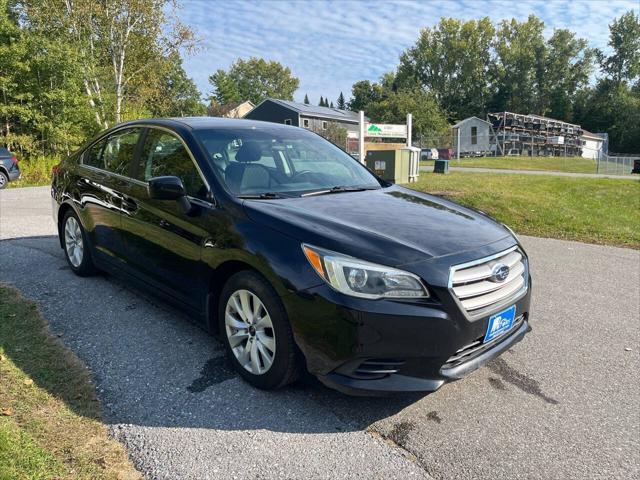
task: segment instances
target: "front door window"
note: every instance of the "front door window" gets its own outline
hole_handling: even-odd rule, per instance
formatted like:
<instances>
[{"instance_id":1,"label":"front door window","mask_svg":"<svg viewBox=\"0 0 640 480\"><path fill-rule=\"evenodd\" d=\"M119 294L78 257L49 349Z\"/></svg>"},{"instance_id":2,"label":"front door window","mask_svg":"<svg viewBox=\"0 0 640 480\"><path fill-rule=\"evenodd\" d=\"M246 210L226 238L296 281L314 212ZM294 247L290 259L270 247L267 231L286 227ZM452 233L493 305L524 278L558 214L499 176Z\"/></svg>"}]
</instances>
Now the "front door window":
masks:
<instances>
[{"instance_id":1,"label":"front door window","mask_svg":"<svg viewBox=\"0 0 640 480\"><path fill-rule=\"evenodd\" d=\"M140 163L137 174L138 179L146 182L155 177L162 176L176 176L181 179L188 195L206 201L208 190L202 178L183 143L175 135L159 130L149 130L143 148L140 159Z\"/></svg>"}]
</instances>

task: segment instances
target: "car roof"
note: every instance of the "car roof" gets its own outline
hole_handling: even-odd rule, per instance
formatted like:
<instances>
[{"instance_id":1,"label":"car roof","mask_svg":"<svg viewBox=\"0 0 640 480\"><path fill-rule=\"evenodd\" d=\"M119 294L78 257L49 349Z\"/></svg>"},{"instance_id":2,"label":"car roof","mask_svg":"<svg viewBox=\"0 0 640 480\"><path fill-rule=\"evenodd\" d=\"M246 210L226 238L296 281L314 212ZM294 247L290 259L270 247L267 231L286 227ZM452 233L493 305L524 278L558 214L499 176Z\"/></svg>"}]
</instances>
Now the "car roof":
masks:
<instances>
[{"instance_id":1,"label":"car roof","mask_svg":"<svg viewBox=\"0 0 640 480\"><path fill-rule=\"evenodd\" d=\"M296 127L264 121L203 116L204 117L185 117L163 118L153 118L137 120L118 125L119 128L126 125L149 124L176 128L177 127L186 127L195 130L214 128L258 128L262 129L267 128L280 128L284 129Z\"/></svg>"},{"instance_id":2,"label":"car roof","mask_svg":"<svg viewBox=\"0 0 640 480\"><path fill-rule=\"evenodd\" d=\"M0 156L11 156L13 155L8 149L4 147L0 147Z\"/></svg>"}]
</instances>

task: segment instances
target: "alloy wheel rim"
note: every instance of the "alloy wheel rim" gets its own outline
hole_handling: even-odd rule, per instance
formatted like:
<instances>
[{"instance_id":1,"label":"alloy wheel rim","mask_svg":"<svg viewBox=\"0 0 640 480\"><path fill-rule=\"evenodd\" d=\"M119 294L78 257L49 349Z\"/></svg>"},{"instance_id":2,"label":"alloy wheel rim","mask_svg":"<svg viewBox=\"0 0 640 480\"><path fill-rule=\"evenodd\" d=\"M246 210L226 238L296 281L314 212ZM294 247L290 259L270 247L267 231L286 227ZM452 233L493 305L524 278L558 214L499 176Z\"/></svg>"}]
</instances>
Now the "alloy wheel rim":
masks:
<instances>
[{"instance_id":1,"label":"alloy wheel rim","mask_svg":"<svg viewBox=\"0 0 640 480\"><path fill-rule=\"evenodd\" d=\"M6 181L4 175L0 175L0 188L4 186Z\"/></svg>"},{"instance_id":2,"label":"alloy wheel rim","mask_svg":"<svg viewBox=\"0 0 640 480\"><path fill-rule=\"evenodd\" d=\"M67 255L72 265L77 268L82 262L84 249L81 229L77 220L73 217L69 217L65 225L65 242Z\"/></svg>"},{"instance_id":3,"label":"alloy wheel rim","mask_svg":"<svg viewBox=\"0 0 640 480\"><path fill-rule=\"evenodd\" d=\"M255 375L265 374L272 366L276 351L276 341L272 321L266 308L259 298L253 293L245 289L235 291L228 299L225 310L225 328L230 347L235 357L244 369Z\"/></svg>"}]
</instances>

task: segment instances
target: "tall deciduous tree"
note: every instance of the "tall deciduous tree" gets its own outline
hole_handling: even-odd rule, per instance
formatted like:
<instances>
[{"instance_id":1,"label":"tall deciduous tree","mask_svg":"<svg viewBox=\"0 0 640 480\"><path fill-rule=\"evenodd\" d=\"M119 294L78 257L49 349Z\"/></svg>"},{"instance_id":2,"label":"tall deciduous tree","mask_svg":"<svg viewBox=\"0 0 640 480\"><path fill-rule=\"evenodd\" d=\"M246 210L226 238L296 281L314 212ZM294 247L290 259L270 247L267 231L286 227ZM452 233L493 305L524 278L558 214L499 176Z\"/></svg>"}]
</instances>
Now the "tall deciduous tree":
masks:
<instances>
[{"instance_id":1,"label":"tall deciduous tree","mask_svg":"<svg viewBox=\"0 0 640 480\"><path fill-rule=\"evenodd\" d=\"M640 153L640 17L630 10L610 24L609 46L612 50L610 55L599 54L600 58L601 71L604 75L594 88L586 88L581 91L576 102L576 121L591 131L609 133L610 151L622 153Z\"/></svg>"},{"instance_id":2,"label":"tall deciduous tree","mask_svg":"<svg viewBox=\"0 0 640 480\"><path fill-rule=\"evenodd\" d=\"M212 96L221 104L251 100L255 105L268 97L286 100L293 100L293 95L299 85L299 79L293 76L290 69L277 62L252 57L247 60L239 59L235 61L227 71L220 69L208 78L214 89Z\"/></svg>"},{"instance_id":3,"label":"tall deciduous tree","mask_svg":"<svg viewBox=\"0 0 640 480\"><path fill-rule=\"evenodd\" d=\"M405 123L407 113L413 113L413 138L420 141L425 145L432 144L436 138L446 133L449 127L445 113L440 107L434 95L417 85L411 88L398 88L393 74L384 74L379 83L372 83L368 81L357 82L352 88L352 99L349 106L351 110L364 110L369 117L375 122L394 123Z\"/></svg>"},{"instance_id":4,"label":"tall deciduous tree","mask_svg":"<svg viewBox=\"0 0 640 480\"><path fill-rule=\"evenodd\" d=\"M54 38L65 39L72 42L81 60L84 91L99 126L104 127L113 122L120 122L125 114L126 104L137 89L143 88L155 71L158 61L182 49L190 50L196 45L193 31L175 19L176 2L169 0L58 0L20 0L27 19L34 28Z\"/></svg>"},{"instance_id":5,"label":"tall deciduous tree","mask_svg":"<svg viewBox=\"0 0 640 480\"><path fill-rule=\"evenodd\" d=\"M384 89L380 84L366 80L362 80L353 84L352 89L352 94L351 99L348 104L348 108L353 111L366 110L368 106L381 100L385 94Z\"/></svg>"},{"instance_id":6,"label":"tall deciduous tree","mask_svg":"<svg viewBox=\"0 0 640 480\"><path fill-rule=\"evenodd\" d=\"M147 103L151 116L160 117L198 116L206 114L206 108L202 101L200 93L192 79L188 77L182 66L182 60L176 52L157 64L159 71L156 84L152 84L151 92L147 96Z\"/></svg>"},{"instance_id":7,"label":"tall deciduous tree","mask_svg":"<svg viewBox=\"0 0 640 480\"><path fill-rule=\"evenodd\" d=\"M606 56L601 55L601 64L603 72L616 83L627 82L631 84L640 81L640 17L632 11L628 11L619 18L613 21L610 27L609 45L613 51L612 55Z\"/></svg>"},{"instance_id":8,"label":"tall deciduous tree","mask_svg":"<svg viewBox=\"0 0 640 480\"><path fill-rule=\"evenodd\" d=\"M17 21L20 12L5 0L0 0L0 117L2 121L0 128L0 143L24 154L31 155L51 153L67 153L91 132L90 112L83 98L80 81L81 69L76 51L72 45L59 42L55 39L26 29Z\"/></svg>"},{"instance_id":9,"label":"tall deciduous tree","mask_svg":"<svg viewBox=\"0 0 640 480\"><path fill-rule=\"evenodd\" d=\"M565 29L557 29L546 43L539 85L537 105L534 113L540 114L567 121L573 121L573 104L577 91L587 86L593 69L593 62L595 58L595 50L588 47L588 41L576 37L575 33Z\"/></svg>"},{"instance_id":10,"label":"tall deciduous tree","mask_svg":"<svg viewBox=\"0 0 640 480\"><path fill-rule=\"evenodd\" d=\"M522 113L532 113L539 110L539 101L538 94L544 72L545 48L545 43L543 35L544 23L537 17L531 14L526 21L520 22L514 19L502 21L498 29L495 44L496 60L491 69L493 84L496 93L490 105L490 109L496 111L507 110Z\"/></svg>"},{"instance_id":11,"label":"tall deciduous tree","mask_svg":"<svg viewBox=\"0 0 640 480\"><path fill-rule=\"evenodd\" d=\"M480 115L485 111L490 92L487 75L491 65L491 47L494 34L494 26L488 18L466 21L444 17L436 27L423 29L415 45L403 53L400 58L397 80L399 86L410 88L420 87L432 93L441 106L455 118L462 118L472 115Z\"/></svg>"}]
</instances>

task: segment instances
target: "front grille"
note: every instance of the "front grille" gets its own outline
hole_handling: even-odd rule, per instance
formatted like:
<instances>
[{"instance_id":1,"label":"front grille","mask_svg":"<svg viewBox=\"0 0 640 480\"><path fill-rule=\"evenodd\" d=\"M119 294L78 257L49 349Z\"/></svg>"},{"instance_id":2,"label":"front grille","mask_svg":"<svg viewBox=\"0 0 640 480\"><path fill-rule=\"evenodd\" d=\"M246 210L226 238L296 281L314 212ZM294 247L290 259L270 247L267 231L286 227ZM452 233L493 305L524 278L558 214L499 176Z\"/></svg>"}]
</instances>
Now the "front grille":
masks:
<instances>
[{"instance_id":1,"label":"front grille","mask_svg":"<svg viewBox=\"0 0 640 480\"><path fill-rule=\"evenodd\" d=\"M446 368L450 368L472 359L480 355L485 351L491 348L496 344L507 338L517 330L521 326L524 319L524 315L521 315L515 319L511 329L490 342L483 344L484 336L465 346L460 349L448 359L444 366Z\"/></svg>"},{"instance_id":2,"label":"front grille","mask_svg":"<svg viewBox=\"0 0 640 480\"><path fill-rule=\"evenodd\" d=\"M450 275L450 287L468 314L475 316L484 314L520 296L527 288L527 282L528 274L525 256L515 247L497 255L460 265L452 267ZM501 264L509 267L509 274L502 282L492 278L495 266Z\"/></svg>"}]
</instances>

